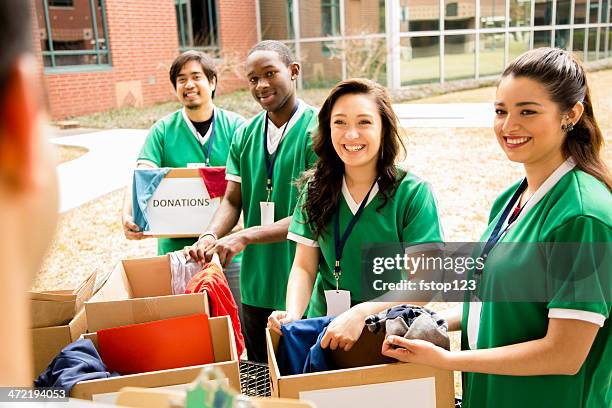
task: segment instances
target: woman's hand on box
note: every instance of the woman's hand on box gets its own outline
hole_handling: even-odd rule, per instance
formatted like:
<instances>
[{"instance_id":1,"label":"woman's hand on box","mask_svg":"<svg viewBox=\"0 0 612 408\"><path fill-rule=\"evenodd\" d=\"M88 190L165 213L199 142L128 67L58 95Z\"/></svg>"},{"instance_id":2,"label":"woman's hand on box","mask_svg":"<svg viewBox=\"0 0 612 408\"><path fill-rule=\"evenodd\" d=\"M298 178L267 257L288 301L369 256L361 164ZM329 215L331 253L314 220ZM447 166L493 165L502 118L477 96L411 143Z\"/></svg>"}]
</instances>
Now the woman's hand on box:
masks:
<instances>
[{"instance_id":1,"label":"woman's hand on box","mask_svg":"<svg viewBox=\"0 0 612 408\"><path fill-rule=\"evenodd\" d=\"M286 311L280 311L276 310L268 318L267 327L271 330L281 335L282 335L281 328L282 325L290 323L294 321L300 320L300 318L292 315Z\"/></svg>"},{"instance_id":2,"label":"woman's hand on box","mask_svg":"<svg viewBox=\"0 0 612 408\"><path fill-rule=\"evenodd\" d=\"M383 343L381 351L383 355L397 359L399 361L421 364L435 367L444 368L450 352L427 341L415 339L407 339L395 335L391 335L386 337Z\"/></svg>"}]
</instances>

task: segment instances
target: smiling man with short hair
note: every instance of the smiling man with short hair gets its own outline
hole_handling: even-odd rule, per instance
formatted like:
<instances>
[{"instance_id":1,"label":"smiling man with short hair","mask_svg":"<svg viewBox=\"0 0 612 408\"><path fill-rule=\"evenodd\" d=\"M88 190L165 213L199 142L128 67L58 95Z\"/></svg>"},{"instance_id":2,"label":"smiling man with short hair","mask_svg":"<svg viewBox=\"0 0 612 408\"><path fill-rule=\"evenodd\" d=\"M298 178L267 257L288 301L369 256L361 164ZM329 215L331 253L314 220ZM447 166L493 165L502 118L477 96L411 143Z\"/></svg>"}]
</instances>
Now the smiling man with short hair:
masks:
<instances>
[{"instance_id":1,"label":"smiling man with short hair","mask_svg":"<svg viewBox=\"0 0 612 408\"><path fill-rule=\"evenodd\" d=\"M284 310L287 281L295 251L295 243L287 240L287 232L299 193L295 181L316 162L317 157L312 148L311 133L317 130L317 110L297 98L296 83L301 67L293 57L289 48L279 41L267 40L257 44L249 51L245 66L251 94L263 110L240 128L231 146L226 175L228 186L220 207L200 240L186 252L189 256L201 262L210 259L215 252L224 263L244 249L244 261L241 268L241 289L243 317L243 328L249 360L266 362L265 330L268 316L276 309ZM245 228L239 232L228 235L238 220L241 211L243 211Z\"/></svg>"},{"instance_id":2,"label":"smiling man with short hair","mask_svg":"<svg viewBox=\"0 0 612 408\"><path fill-rule=\"evenodd\" d=\"M203 52L190 50L183 53L175 59L170 69L169 77L182 108L158 121L152 126L137 160L137 168L158 168L162 167L181 168L192 164L211 166L225 166L234 133L244 121L243 117L233 112L222 109L214 105L213 100L218 83L216 67L213 60ZM122 220L125 235L127 239L136 240L145 238L139 227L134 223L133 216L131 189L127 188ZM194 243L197 238L159 238L158 243L158 254L163 255L169 252L179 250ZM239 272L241 256L237 256L225 270L233 294L240 306L239 287Z\"/></svg>"}]
</instances>

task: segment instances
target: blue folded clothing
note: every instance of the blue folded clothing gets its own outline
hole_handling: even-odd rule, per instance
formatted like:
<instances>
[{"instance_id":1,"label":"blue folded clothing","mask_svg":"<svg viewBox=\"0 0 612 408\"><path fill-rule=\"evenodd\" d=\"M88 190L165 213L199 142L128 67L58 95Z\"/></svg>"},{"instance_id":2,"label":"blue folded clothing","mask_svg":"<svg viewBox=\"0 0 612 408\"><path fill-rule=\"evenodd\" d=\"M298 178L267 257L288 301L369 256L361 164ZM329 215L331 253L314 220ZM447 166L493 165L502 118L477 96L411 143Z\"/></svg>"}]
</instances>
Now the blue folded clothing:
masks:
<instances>
[{"instance_id":1,"label":"blue folded clothing","mask_svg":"<svg viewBox=\"0 0 612 408\"><path fill-rule=\"evenodd\" d=\"M134 223L140 227L142 231L149 231L149 223L146 211L148 203L157 188L166 175L171 170L168 168L159 168L157 169L138 169L134 171L132 191L133 209L133 215Z\"/></svg>"},{"instance_id":2,"label":"blue folded clothing","mask_svg":"<svg viewBox=\"0 0 612 408\"><path fill-rule=\"evenodd\" d=\"M329 362L328 354L329 350L321 348L320 343L325 333L326 329L333 319L333 317L318 317L320 318L305 319L286 324L281 327L282 334L277 351L277 361L281 375L290 375L323 371L332 370L335 368Z\"/></svg>"},{"instance_id":3,"label":"blue folded clothing","mask_svg":"<svg viewBox=\"0 0 612 408\"><path fill-rule=\"evenodd\" d=\"M66 346L53 360L44 372L40 374L34 382L34 387L56 387L64 389L68 394L75 384L81 381L113 377L120 374L108 372L91 340L87 339L80 339Z\"/></svg>"}]
</instances>

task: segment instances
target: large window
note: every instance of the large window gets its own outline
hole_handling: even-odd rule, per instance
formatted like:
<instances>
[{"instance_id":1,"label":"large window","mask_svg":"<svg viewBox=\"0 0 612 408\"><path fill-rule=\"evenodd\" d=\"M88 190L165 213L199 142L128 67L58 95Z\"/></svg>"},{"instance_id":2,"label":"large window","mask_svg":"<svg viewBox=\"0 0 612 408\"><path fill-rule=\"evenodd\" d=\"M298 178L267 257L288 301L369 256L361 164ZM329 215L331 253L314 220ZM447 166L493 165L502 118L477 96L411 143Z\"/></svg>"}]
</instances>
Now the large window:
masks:
<instances>
[{"instance_id":1,"label":"large window","mask_svg":"<svg viewBox=\"0 0 612 408\"><path fill-rule=\"evenodd\" d=\"M36 0L36 8L44 66L51 69L56 68L94 66L110 66L110 56L106 23L104 0Z\"/></svg>"},{"instance_id":2,"label":"large window","mask_svg":"<svg viewBox=\"0 0 612 408\"><path fill-rule=\"evenodd\" d=\"M343 77L362 76L378 80L393 89L423 83L452 81L463 79L479 79L498 75L508 63L524 52L535 47L552 46L571 50L587 63L612 57L612 28L611 20L612 0L259 0L262 38L284 41L295 49L297 59L303 62L302 87L324 87Z\"/></svg>"},{"instance_id":3,"label":"large window","mask_svg":"<svg viewBox=\"0 0 612 408\"><path fill-rule=\"evenodd\" d=\"M175 0L179 42L180 50L196 49L211 52L216 52L219 50L217 10L215 0Z\"/></svg>"},{"instance_id":4,"label":"large window","mask_svg":"<svg viewBox=\"0 0 612 408\"><path fill-rule=\"evenodd\" d=\"M340 35L340 15L339 0L334 0L330 1L321 1L321 36L336 36Z\"/></svg>"}]
</instances>

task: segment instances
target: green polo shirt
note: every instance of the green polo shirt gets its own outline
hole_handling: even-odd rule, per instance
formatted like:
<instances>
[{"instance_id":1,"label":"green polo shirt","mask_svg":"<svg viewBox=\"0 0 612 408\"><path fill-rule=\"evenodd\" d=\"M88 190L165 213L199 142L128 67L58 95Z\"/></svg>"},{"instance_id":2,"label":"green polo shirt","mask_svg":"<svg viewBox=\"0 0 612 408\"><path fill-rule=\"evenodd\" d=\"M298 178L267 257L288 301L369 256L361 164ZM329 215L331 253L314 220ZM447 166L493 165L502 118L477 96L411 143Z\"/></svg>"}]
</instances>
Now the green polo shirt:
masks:
<instances>
[{"instance_id":1,"label":"green polo shirt","mask_svg":"<svg viewBox=\"0 0 612 408\"><path fill-rule=\"evenodd\" d=\"M311 134L317 130L317 111L300 100L301 106L289 123L291 126L286 132L278 147L272 178L273 188L270 201L275 203L275 222L291 215L298 200L298 192L294 182L302 173L316 162L316 155L312 149ZM265 112L261 112L239 129L231 146L226 169L226 179L241 183L242 204L245 228L261 225L260 202L266 201L267 197L266 187L267 173L264 146L264 128L266 117ZM245 248L241 268L241 287L242 303L253 306L273 309L284 310L287 282L295 251L295 244L289 240L277 243L249 245Z\"/></svg>"},{"instance_id":2,"label":"green polo shirt","mask_svg":"<svg viewBox=\"0 0 612 408\"><path fill-rule=\"evenodd\" d=\"M184 168L190 163L204 163L211 139L210 136L203 146L196 136L194 126L185 120L183 108L155 122L150 130L138 158L138 163L146 163L158 167ZM215 118L213 143L210 155L210 166L225 166L229 152L230 146L235 133L239 126L244 123L244 118L235 113L216 107L214 109ZM158 243L158 254L161 255L181 249L196 242L196 238L159 238ZM233 259L239 262L240 255Z\"/></svg>"},{"instance_id":3,"label":"green polo shirt","mask_svg":"<svg viewBox=\"0 0 612 408\"><path fill-rule=\"evenodd\" d=\"M463 373L463 406L467 408L488 407L572 408L576 407L605 408L612 406L612 336L609 317L612 304L609 297L610 287L591 288L593 294L601 293L601 299L587 302L568 302L567 298L559 300L556 291L550 302L483 302L476 344L479 350L534 340L545 337L550 317L584 320L601 326L588 355L579 372L574 375L513 376L472 373ZM537 243L612 243L612 197L606 186L592 176L575 168L569 171L501 238L500 242ZM515 284L518 272L525 269L536 279L560 271L550 269L563 268L554 258L542 253L539 260L530 259L529 265L522 265L520 253L510 257L510 251L496 251L495 247L490 253L483 272L483 291ZM517 183L501 195L493 205L489 225L481 240L487 240L518 185ZM462 333L462 349L469 349L468 326L470 307L467 301L463 310ZM578 255L588 262L590 245L583 245ZM607 286L611 280L607 278L602 280ZM590 279L591 284L596 283L598 279ZM612 273L609 266L606 274Z\"/></svg>"},{"instance_id":4,"label":"green polo shirt","mask_svg":"<svg viewBox=\"0 0 612 408\"><path fill-rule=\"evenodd\" d=\"M395 243L420 244L431 243L441 243L443 238L435 199L427 183L415 176L402 170L398 169L399 184L394 194L381 209L382 197L376 184L370 194L370 198L347 240L340 260L342 273L338 288L350 291L353 305L369 299L363 297L363 285L371 282L362 275L362 245L378 243L390 244ZM337 288L333 272L335 263L334 221L332 219L323 233L315 239L314 234L309 224L305 222L307 215L302 207L307 195L303 194L300 202L296 208L289 231L289 238L305 245L320 247L319 269L308 311L308 317L325 316L326 306L324 291ZM359 206L352 198L343 179L342 193L339 197L340 212L339 223L341 234L345 231ZM371 274L372 281L381 277ZM386 281L395 281L386 277Z\"/></svg>"}]
</instances>

